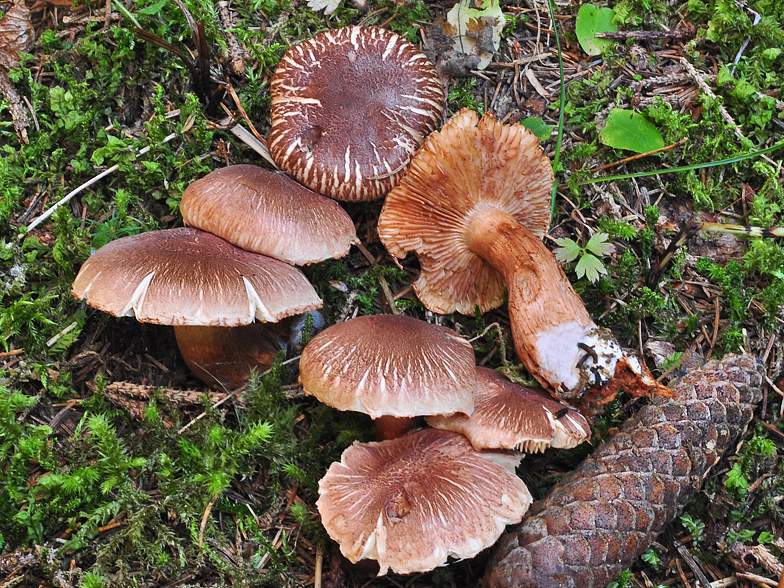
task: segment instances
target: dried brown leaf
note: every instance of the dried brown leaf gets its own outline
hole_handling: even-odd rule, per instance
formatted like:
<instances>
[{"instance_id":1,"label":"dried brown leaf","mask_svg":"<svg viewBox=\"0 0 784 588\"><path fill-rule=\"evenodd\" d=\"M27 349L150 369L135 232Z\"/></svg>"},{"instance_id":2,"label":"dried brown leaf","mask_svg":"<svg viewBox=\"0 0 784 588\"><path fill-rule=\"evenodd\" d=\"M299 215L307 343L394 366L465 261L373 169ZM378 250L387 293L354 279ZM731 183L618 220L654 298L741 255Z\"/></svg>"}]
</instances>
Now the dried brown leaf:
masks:
<instances>
[{"instance_id":1,"label":"dried brown leaf","mask_svg":"<svg viewBox=\"0 0 784 588\"><path fill-rule=\"evenodd\" d=\"M31 48L34 38L34 32L31 20L31 11L22 3L16 3L0 20L0 66L10 69L19 63L19 52L26 52Z\"/></svg>"}]
</instances>

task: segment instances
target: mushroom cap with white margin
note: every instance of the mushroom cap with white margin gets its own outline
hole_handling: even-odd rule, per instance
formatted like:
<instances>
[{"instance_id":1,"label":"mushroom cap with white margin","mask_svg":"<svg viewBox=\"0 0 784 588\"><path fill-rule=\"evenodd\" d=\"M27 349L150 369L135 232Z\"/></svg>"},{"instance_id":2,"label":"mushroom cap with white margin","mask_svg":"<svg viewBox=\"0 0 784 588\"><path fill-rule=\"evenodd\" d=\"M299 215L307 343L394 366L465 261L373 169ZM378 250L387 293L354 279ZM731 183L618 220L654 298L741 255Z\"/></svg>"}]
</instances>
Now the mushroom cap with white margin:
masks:
<instances>
[{"instance_id":1,"label":"mushroom cap with white margin","mask_svg":"<svg viewBox=\"0 0 784 588\"><path fill-rule=\"evenodd\" d=\"M333 463L319 485L318 508L326 531L339 545L344 556L355 563L363 559L375 559L380 567L379 576L391 571L401 574L428 571L445 564L449 558L463 559L473 557L496 541L508 524L519 523L533 500L523 482L501 466L480 455L462 435L447 431L424 429L396 439L375 443L355 444L344 451L340 462Z\"/></svg>"},{"instance_id":2,"label":"mushroom cap with white margin","mask_svg":"<svg viewBox=\"0 0 784 588\"><path fill-rule=\"evenodd\" d=\"M242 249L276 258L294 265L303 265L343 257L357 240L353 221L337 202L307 189L281 172L274 172L254 165L233 165L216 170L190 184L183 193L180 207L184 224L214 233Z\"/></svg>"},{"instance_id":3,"label":"mushroom cap with white margin","mask_svg":"<svg viewBox=\"0 0 784 588\"><path fill-rule=\"evenodd\" d=\"M432 416L426 418L429 425L435 428L454 431L465 435L477 450L488 449L514 449L532 453L542 452L549 447L560 448L572 448L589 439L591 435L590 424L579 412L565 404L554 399L539 388L516 385L497 371L477 366L477 393L474 412L470 415Z\"/></svg>"},{"instance_id":4,"label":"mushroom cap with white margin","mask_svg":"<svg viewBox=\"0 0 784 588\"><path fill-rule=\"evenodd\" d=\"M279 167L316 192L338 200L365 201L383 197L407 170L411 159L428 134L441 125L445 104L445 93L435 68L424 54L401 36L380 27L350 26L323 32L304 42L290 48L282 58L270 83L271 108L270 153Z\"/></svg>"},{"instance_id":5,"label":"mushroom cap with white margin","mask_svg":"<svg viewBox=\"0 0 784 588\"><path fill-rule=\"evenodd\" d=\"M466 235L471 217L478 212L493 209L507 213L540 239L546 233L550 220L550 195L554 176L549 160L543 153L537 137L521 125L501 125L490 112L481 118L473 111L464 108L448 120L440 131L430 134L413 160L408 173L387 196L378 223L378 235L391 255L402 259L411 251L417 252L422 272L414 285L419 298L431 311L443 314L455 312L472 315L477 305L482 313L502 305L506 296L503 276L485 260L470 249L466 241Z\"/></svg>"},{"instance_id":6,"label":"mushroom cap with white margin","mask_svg":"<svg viewBox=\"0 0 784 588\"><path fill-rule=\"evenodd\" d=\"M300 380L306 393L337 409L363 412L375 419L384 416L409 417L460 412L470 414L473 409L476 389L475 355L471 344L450 329L403 315L361 316L332 326L317 335L305 346L300 359Z\"/></svg>"},{"instance_id":7,"label":"mushroom cap with white margin","mask_svg":"<svg viewBox=\"0 0 784 588\"><path fill-rule=\"evenodd\" d=\"M83 265L72 286L73 295L96 309L118 316L134 316L141 322L179 326L217 326L232 327L255 322L276 322L288 316L304 313L321 307L321 301L305 276L296 268L273 258L245 251L210 233L193 228L179 228L144 233L115 240L97 250Z\"/></svg>"}]
</instances>

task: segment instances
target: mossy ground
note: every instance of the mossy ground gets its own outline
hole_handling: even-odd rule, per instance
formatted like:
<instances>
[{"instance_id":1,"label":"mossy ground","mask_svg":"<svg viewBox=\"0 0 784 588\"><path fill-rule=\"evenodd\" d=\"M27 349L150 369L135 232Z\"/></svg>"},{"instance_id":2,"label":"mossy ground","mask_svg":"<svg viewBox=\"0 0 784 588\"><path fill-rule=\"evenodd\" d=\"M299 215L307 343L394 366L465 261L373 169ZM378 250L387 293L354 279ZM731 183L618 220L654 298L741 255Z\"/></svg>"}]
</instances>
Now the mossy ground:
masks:
<instances>
[{"instance_id":1,"label":"mossy ground","mask_svg":"<svg viewBox=\"0 0 784 588\"><path fill-rule=\"evenodd\" d=\"M233 22L222 21L219 7L203 0L185 0L188 11L204 22L213 80L200 100L190 72L173 53L133 36L135 23L187 53L197 48L181 8L164 0L74 4L40 0L30 4L36 41L8 75L31 118L27 144L14 132L9 101L0 102L0 529L0 580L6 585L61 586L310 585L318 574L328 586L474 586L483 573L485 555L423 575L374 579L361 570L344 569L314 510L318 479L351 441L372 439L372 425L366 417L335 412L297 393L295 361L251 382L241 404L231 401L213 409L203 386L186 370L170 329L106 316L75 303L69 284L91 250L124 235L181 224L177 206L184 187L212 169L232 163L266 163L221 126L222 103L235 114L240 102L261 135L269 131L269 78L286 48L323 30L352 23L383 24L419 44L452 3L371 1L365 13L347 5L328 18L297 0L238 0L227 7ZM600 144L597 133L612 106L635 108L655 124L672 149L601 173L630 173L719 160L774 144L784 136L784 2L759 0L746 6L729 0L674 2L622 0L613 6L621 30L692 30L692 40L622 41L601 57L583 54L573 34L578 4L556 6L565 66L564 138L557 177L560 183L551 237L572 239L584 247L593 231L608 233L615 250L600 260L609 272L595 282L576 278L572 264L566 268L597 322L612 329L623 345L637 349L654 340L714 356L744 348L765 358L771 383L755 424L738 452L716 468L687 511L621 582L642 586L694 584L694 564L713 581L748 571L773 577L751 554L751 546L762 545L781 556L782 439L784 248L774 240L695 234L654 281L650 274L678 227L689 218L763 226L781 225L784 203L781 151L727 166L578 186L600 166L628 156ZM557 52L546 3L502 2L508 20L500 50L487 70L448 79L450 114L465 105L513 123L532 115L555 127L559 117ZM305 269L324 301L327 321L396 309L432 321L409 287L418 270L413 259L396 269L374 232L381 203L346 206L374 263L358 252ZM470 338L498 322L474 343L478 362L521 372L509 340L508 315L501 309L481 317L446 316L442 322ZM526 459L520 474L538 497L591 449L587 445L570 452L552 452ZM68 192L115 164L119 169L86 189L28 235L24 228ZM115 381L161 388L141 403L109 394ZM620 399L597 424L595 443L635 407ZM704 74L717 99L703 96L681 61L683 57ZM245 68L230 72L227 52L231 34L245 51ZM170 390L195 390L197 401L182 402ZM690 563L677 554L676 542L684 543L698 563ZM719 106L735 117L740 134L728 123ZM731 64L744 41L747 46L735 69ZM542 144L552 157L556 134ZM237 95L211 93L231 84Z\"/></svg>"}]
</instances>

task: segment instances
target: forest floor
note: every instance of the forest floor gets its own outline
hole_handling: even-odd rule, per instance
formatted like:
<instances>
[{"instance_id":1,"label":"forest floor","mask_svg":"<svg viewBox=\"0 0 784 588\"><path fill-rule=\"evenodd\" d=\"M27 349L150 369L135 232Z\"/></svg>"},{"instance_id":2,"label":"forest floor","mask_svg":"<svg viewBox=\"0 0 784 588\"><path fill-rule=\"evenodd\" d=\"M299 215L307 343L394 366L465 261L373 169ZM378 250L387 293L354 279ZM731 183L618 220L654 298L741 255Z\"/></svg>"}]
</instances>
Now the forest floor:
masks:
<instances>
[{"instance_id":1,"label":"forest floor","mask_svg":"<svg viewBox=\"0 0 784 588\"><path fill-rule=\"evenodd\" d=\"M464 107L493 112L502 123L523 123L536 132L556 166L557 196L547 247L559 250L567 274L598 323L612 330L622 345L642 353L655 375L665 379L686 349L713 358L743 350L763 358L768 373L761 405L742 443L714 469L686 510L615 586L776 586L782 569L784 410L784 248L775 238L691 230L668 262L662 260L676 233L694 221L770 228L783 224L782 151L744 156L779 144L784 136L784 0L688 0L620 0L603 13L619 32L588 56L575 2L556 2L554 23L547 3L536 0L501 0L504 24L496 47L487 21L473 22L490 62L484 69L444 44L444 20L452 5L430 0L370 0L367 5L342 4L329 17L299 0L182 0L34 0L0 1L0 464L0 586L191 586L466 587L478 584L488 553L423 574L376 577L346 564L322 527L315 506L319 479L350 443L374 438L369 418L329 409L301 393L294 351L234 395L209 390L187 370L170 328L102 314L74 301L69 288L90 252L118 237L182 225L178 205L185 186L216 168L241 162L270 166L229 124L258 130L257 146L269 132L269 81L286 48L327 29L353 24L384 26L418 44L436 65L448 90L448 115ZM329 324L353 315L401 312L433 322L411 287L419 269L412 255L398 268L379 242L375 227L382 203L345 204L363 244L346 257L304 268L322 299ZM518 471L537 499L645 401L619 397L596 422L592 444L528 457ZM446 315L438 320L473 341L478 364L524 374L511 344L508 315L503 307L482 316ZM639 112L635 130L611 120L622 110ZM49 209L78 187L84 187L49 217L32 226ZM194 36L183 8L205 27Z\"/></svg>"}]
</instances>

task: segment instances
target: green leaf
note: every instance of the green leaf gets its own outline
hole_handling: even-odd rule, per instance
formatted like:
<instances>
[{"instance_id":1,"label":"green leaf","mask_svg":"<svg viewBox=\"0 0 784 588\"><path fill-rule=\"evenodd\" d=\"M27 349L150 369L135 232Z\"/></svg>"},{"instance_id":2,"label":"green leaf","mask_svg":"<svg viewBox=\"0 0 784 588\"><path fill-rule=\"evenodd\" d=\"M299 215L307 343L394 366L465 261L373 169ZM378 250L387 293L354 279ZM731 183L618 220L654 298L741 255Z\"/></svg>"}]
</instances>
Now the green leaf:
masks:
<instances>
[{"instance_id":1,"label":"green leaf","mask_svg":"<svg viewBox=\"0 0 784 588\"><path fill-rule=\"evenodd\" d=\"M614 249L613 245L607 242L609 235L603 232L596 232L590 239L586 245L586 249L600 257L608 255L612 253Z\"/></svg>"},{"instance_id":2,"label":"green leaf","mask_svg":"<svg viewBox=\"0 0 784 588\"><path fill-rule=\"evenodd\" d=\"M554 127L545 123L541 118L535 117L529 117L522 121L521 125L535 134L540 141L544 141L549 139L554 129Z\"/></svg>"},{"instance_id":3,"label":"green leaf","mask_svg":"<svg viewBox=\"0 0 784 588\"><path fill-rule=\"evenodd\" d=\"M643 153L662 148L665 144L661 134L657 128L642 115L633 111L621 109L614 109L609 113L605 127L599 132L599 139L603 144L616 149L623 149L639 153Z\"/></svg>"},{"instance_id":4,"label":"green leaf","mask_svg":"<svg viewBox=\"0 0 784 588\"><path fill-rule=\"evenodd\" d=\"M601 261L594 255L586 253L580 259L575 269L578 278L585 276L591 283L598 281L600 275L607 274L607 270Z\"/></svg>"},{"instance_id":5,"label":"green leaf","mask_svg":"<svg viewBox=\"0 0 784 588\"><path fill-rule=\"evenodd\" d=\"M557 261L561 263L568 263L578 258L583 250L576 242L569 238L560 238L555 240L559 247L554 250Z\"/></svg>"},{"instance_id":6,"label":"green leaf","mask_svg":"<svg viewBox=\"0 0 784 588\"><path fill-rule=\"evenodd\" d=\"M773 542L775 539L774 535L766 531L761 531L756 541L760 544L765 544Z\"/></svg>"},{"instance_id":7,"label":"green leaf","mask_svg":"<svg viewBox=\"0 0 784 588\"><path fill-rule=\"evenodd\" d=\"M576 20L575 31L581 47L588 55L600 55L603 49L607 48L613 44L613 40L596 38L595 35L598 32L613 32L618 30L616 25L613 21L614 13L612 9L608 8L603 8L599 9L592 5L588 4L583 4L580 9Z\"/></svg>"}]
</instances>

